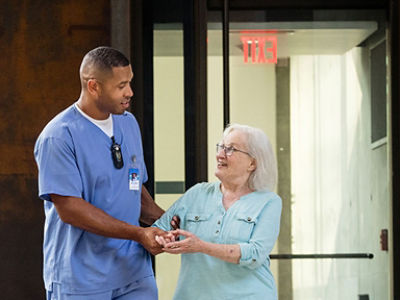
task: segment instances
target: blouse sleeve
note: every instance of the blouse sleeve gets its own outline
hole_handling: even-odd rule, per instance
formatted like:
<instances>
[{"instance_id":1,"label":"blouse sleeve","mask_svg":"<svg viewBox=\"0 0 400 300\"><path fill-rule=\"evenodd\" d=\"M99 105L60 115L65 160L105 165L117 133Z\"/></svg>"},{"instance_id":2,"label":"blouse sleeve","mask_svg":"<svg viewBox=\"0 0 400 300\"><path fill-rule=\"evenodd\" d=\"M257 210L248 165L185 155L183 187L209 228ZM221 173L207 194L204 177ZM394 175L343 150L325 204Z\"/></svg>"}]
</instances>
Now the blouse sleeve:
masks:
<instances>
[{"instance_id":1,"label":"blouse sleeve","mask_svg":"<svg viewBox=\"0 0 400 300\"><path fill-rule=\"evenodd\" d=\"M179 207L181 200L184 196L185 195L183 195L155 222L153 223L152 227L156 227L166 231L172 230L170 223L171 220L173 216L177 214L176 212Z\"/></svg>"},{"instance_id":2,"label":"blouse sleeve","mask_svg":"<svg viewBox=\"0 0 400 300\"><path fill-rule=\"evenodd\" d=\"M181 221L181 228L184 228L184 223L185 215L187 211L192 205L194 200L196 200L198 196L203 190L204 184L198 183L185 192L156 222L151 226L156 227L166 231L174 229L170 226L170 222L173 216L178 216Z\"/></svg>"},{"instance_id":3,"label":"blouse sleeve","mask_svg":"<svg viewBox=\"0 0 400 300\"><path fill-rule=\"evenodd\" d=\"M247 243L239 243L241 254L241 258L238 265L252 269L260 267L267 259L277 239L279 232L281 211L282 209L282 200L276 195L275 197L270 199L264 207L260 214L256 224L253 229L250 239Z\"/></svg>"}]
</instances>

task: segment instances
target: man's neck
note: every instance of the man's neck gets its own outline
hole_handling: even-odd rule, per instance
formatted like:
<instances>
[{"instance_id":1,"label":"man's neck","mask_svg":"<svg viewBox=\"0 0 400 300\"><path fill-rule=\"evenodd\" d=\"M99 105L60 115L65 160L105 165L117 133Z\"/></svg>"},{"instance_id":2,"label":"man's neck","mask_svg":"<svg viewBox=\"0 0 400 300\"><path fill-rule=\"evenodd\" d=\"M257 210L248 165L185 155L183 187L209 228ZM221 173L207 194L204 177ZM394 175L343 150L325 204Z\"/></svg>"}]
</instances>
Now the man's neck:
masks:
<instances>
[{"instance_id":1,"label":"man's neck","mask_svg":"<svg viewBox=\"0 0 400 300\"><path fill-rule=\"evenodd\" d=\"M109 112L108 114L100 111L91 103L94 102L81 95L76 104L85 114L96 120L106 120L110 116Z\"/></svg>"}]
</instances>

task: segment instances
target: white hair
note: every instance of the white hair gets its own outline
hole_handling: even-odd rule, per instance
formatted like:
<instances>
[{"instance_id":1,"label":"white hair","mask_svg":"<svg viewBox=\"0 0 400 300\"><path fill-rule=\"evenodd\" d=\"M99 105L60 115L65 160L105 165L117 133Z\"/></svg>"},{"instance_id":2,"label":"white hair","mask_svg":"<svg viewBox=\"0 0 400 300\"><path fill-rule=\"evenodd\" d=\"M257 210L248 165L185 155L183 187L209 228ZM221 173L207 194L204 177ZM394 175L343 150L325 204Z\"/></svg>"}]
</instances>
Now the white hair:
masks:
<instances>
[{"instance_id":1,"label":"white hair","mask_svg":"<svg viewBox=\"0 0 400 300\"><path fill-rule=\"evenodd\" d=\"M249 188L256 190L261 190L268 189L272 192L277 182L277 164L271 144L265 133L260 129L246 125L234 124L230 124L225 128L223 135L224 138L233 131L239 131L244 133L247 139L247 152L256 160L256 169L251 174L249 178Z\"/></svg>"}]
</instances>

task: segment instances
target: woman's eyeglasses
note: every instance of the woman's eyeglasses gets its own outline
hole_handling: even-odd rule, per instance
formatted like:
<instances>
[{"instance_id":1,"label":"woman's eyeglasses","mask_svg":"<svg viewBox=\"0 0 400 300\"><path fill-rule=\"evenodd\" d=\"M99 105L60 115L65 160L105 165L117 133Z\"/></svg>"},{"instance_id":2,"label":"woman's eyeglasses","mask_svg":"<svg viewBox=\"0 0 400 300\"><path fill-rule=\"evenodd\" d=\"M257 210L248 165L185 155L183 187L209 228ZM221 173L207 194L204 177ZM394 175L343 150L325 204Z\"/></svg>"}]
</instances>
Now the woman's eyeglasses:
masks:
<instances>
[{"instance_id":1,"label":"woman's eyeglasses","mask_svg":"<svg viewBox=\"0 0 400 300\"><path fill-rule=\"evenodd\" d=\"M218 154L223 149L226 156L230 156L235 152L240 152L249 155L251 157L252 157L249 153L235 148L232 146L226 146L223 144L216 144L216 150Z\"/></svg>"}]
</instances>

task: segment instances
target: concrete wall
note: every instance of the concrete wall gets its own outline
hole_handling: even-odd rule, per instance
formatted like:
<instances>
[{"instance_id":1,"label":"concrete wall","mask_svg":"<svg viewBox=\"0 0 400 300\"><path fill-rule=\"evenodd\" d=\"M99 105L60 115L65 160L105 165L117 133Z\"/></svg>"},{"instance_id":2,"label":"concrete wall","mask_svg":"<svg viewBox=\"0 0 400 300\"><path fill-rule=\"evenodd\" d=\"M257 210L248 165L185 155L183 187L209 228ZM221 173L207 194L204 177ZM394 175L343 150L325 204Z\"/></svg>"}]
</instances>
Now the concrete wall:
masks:
<instances>
[{"instance_id":1,"label":"concrete wall","mask_svg":"<svg viewBox=\"0 0 400 300\"><path fill-rule=\"evenodd\" d=\"M61 110L71 104L78 98L80 90L78 68L83 55L91 48L109 43L109 1L97 1L96 5L83 1L35 1L20 0L16 1L1 1L0 36L1 53L0 66L0 93L2 97L0 104L0 132L2 142L0 146L0 188L1 192L0 209L0 256L2 260L0 275L1 299L45 299L42 277L42 258L43 204L37 195L37 170L33 156L33 146L38 134L47 122Z\"/></svg>"},{"instance_id":2,"label":"concrete wall","mask_svg":"<svg viewBox=\"0 0 400 300\"><path fill-rule=\"evenodd\" d=\"M342 260L293 260L293 299L357 299L360 294L368 294L370 299L389 300L389 253L380 250L380 229L389 228L389 196L387 156L388 147L385 143L377 148L371 148L370 135L371 122L370 116L369 52L364 48L356 48L341 56L303 56L291 58L291 80L292 184L293 202L292 211L293 253L350 253L369 252L375 255L373 260L346 259Z\"/></svg>"}]
</instances>

